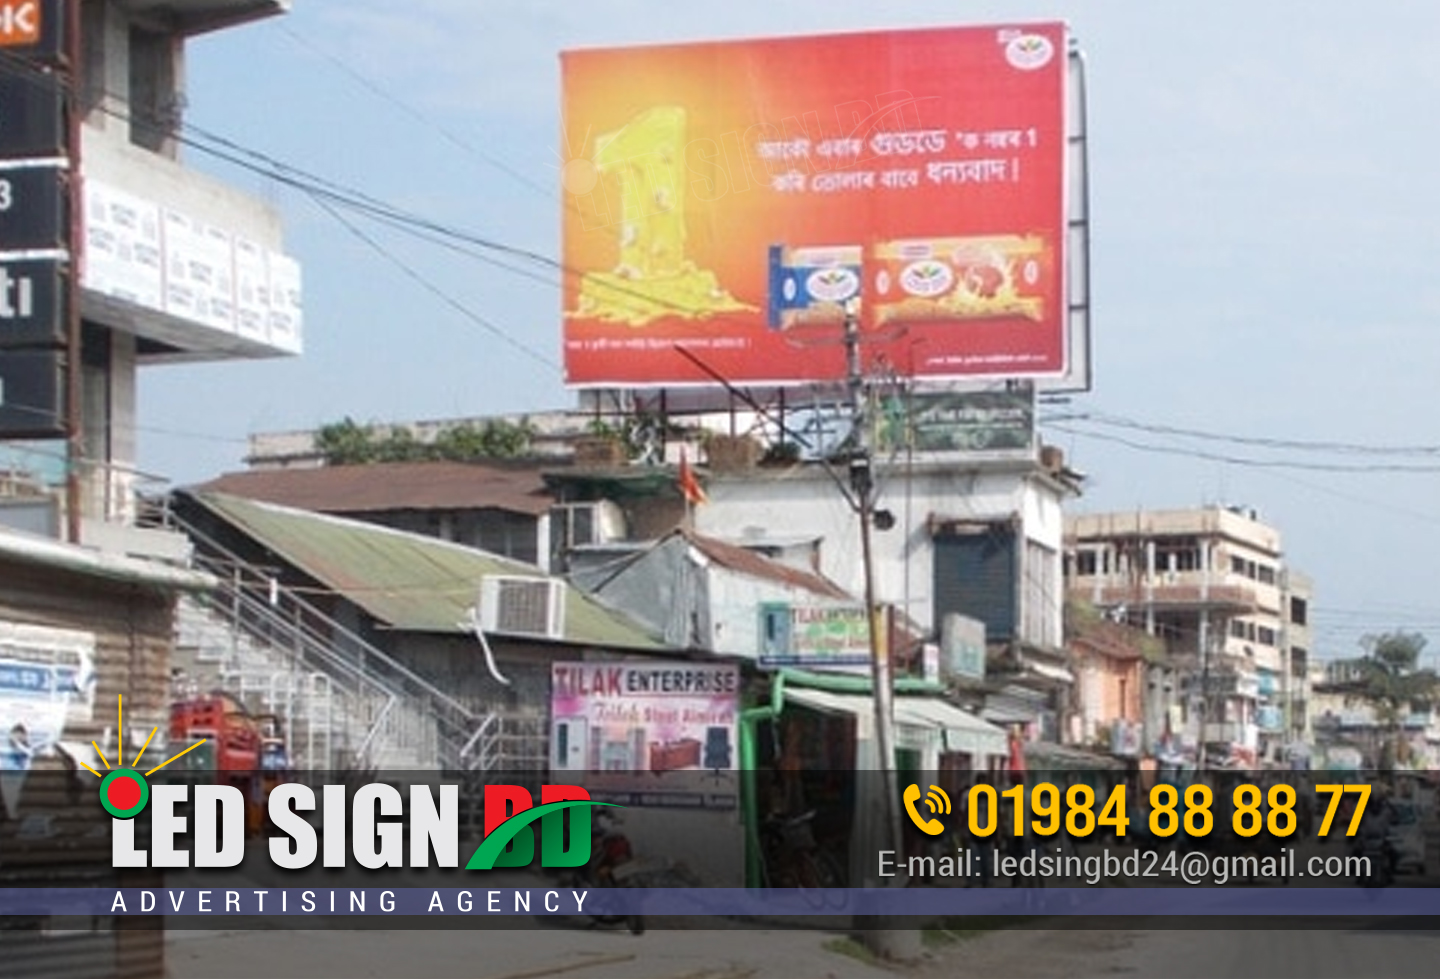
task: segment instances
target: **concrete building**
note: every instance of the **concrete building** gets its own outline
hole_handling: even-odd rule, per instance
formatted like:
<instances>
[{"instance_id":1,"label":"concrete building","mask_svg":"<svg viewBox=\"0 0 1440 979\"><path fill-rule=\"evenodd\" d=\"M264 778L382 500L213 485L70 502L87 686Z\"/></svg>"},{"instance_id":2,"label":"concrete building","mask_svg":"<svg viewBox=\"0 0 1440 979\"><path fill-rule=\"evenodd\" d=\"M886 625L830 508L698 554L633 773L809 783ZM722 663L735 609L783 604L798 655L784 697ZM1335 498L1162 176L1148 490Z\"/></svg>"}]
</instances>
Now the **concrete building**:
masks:
<instances>
[{"instance_id":1,"label":"concrete building","mask_svg":"<svg viewBox=\"0 0 1440 979\"><path fill-rule=\"evenodd\" d=\"M1148 671L1146 741L1150 751L1167 732L1170 706L1183 705L1186 729L1167 733L1207 746L1206 757L1213 762L1217 752L1239 764L1282 760L1287 747L1305 737L1309 682L1311 583L1286 565L1279 531L1261 522L1254 510L1213 506L1199 509L1079 515L1066 520L1066 583L1069 596L1105 611L1113 620L1128 622L1166 640L1170 654Z\"/></svg>"},{"instance_id":2,"label":"concrete building","mask_svg":"<svg viewBox=\"0 0 1440 979\"><path fill-rule=\"evenodd\" d=\"M1063 650L1061 558L1064 502L1079 493L1079 478L1051 451L1042 462L1033 444L1001 450L916 452L909 458L892 456L876 460L877 514L872 539L876 602L894 606L927 637L940 638L947 615L954 614L983 622L989 652L983 717L995 723L1027 725L1033 737L1060 740L1060 720L1073 678ZM697 468L709 500L688 514L676 489L674 471L641 466L615 468L574 466L546 474L560 505L609 500L622 509L630 539L641 541L662 538L687 519L695 533L822 575L853 596L865 595L859 519L836 485L833 471L821 462L789 461L759 463L760 451L735 451L742 439L716 438L707 441L707 465Z\"/></svg>"},{"instance_id":3,"label":"concrete building","mask_svg":"<svg viewBox=\"0 0 1440 979\"><path fill-rule=\"evenodd\" d=\"M279 213L261 200L184 165L180 133L186 94L186 49L189 39L283 13L288 0L85 0L80 4L79 145L81 199L80 240L71 243L80 260L80 311L83 319L80 386L84 460L79 464L81 542L114 550L166 551L162 536L135 531L136 493L144 479L137 469L137 394L142 367L172 362L215 362L294 355L303 349L299 265L285 254ZM56 534L67 524L63 467L33 462L56 454L18 453L50 492L10 498L11 506L0 507L0 521Z\"/></svg>"}]
</instances>

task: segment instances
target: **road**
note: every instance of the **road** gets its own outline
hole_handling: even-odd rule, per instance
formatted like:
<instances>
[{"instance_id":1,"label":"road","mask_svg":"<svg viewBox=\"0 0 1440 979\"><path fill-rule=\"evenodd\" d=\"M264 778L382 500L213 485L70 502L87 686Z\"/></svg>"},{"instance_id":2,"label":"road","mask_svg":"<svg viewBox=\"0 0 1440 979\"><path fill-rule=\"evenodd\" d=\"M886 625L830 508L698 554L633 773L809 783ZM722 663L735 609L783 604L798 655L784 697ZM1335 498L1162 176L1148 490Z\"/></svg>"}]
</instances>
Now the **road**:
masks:
<instances>
[{"instance_id":1,"label":"road","mask_svg":"<svg viewBox=\"0 0 1440 979\"><path fill-rule=\"evenodd\" d=\"M1415 979L1435 976L1440 949L1440 932L1400 930L1356 932L1343 930L1292 932L1260 931L1131 931L1017 931L998 933L963 943L946 957L917 971L925 979L956 979L1005 977L1009 979L1115 979L1126 975L1151 979Z\"/></svg>"},{"instance_id":2,"label":"road","mask_svg":"<svg viewBox=\"0 0 1440 979\"><path fill-rule=\"evenodd\" d=\"M837 935L795 930L652 931L637 938L621 930L584 928L584 922L569 919L535 931L355 931L171 932L168 939L168 973L171 979L248 979L255 976L313 979L407 976L478 979L894 979L898 974L835 951ZM1153 979L1404 979L1435 976L1440 958L1440 932L1425 930L1428 923L1397 921L1385 929L1335 929L1298 932L1255 931L1013 930L990 933L936 950L930 960L904 972L914 979L1114 979L1125 975ZM1440 822L1426 826L1429 854L1440 854ZM1431 874L1423 883L1440 887L1440 858L1426 860Z\"/></svg>"},{"instance_id":3,"label":"road","mask_svg":"<svg viewBox=\"0 0 1440 979\"><path fill-rule=\"evenodd\" d=\"M623 931L551 928L537 931L363 931L173 932L167 939L167 974L170 979L332 979L406 978L411 979L619 979L895 979L895 975L824 947L834 936L798 931L652 931L638 938Z\"/></svg>"}]
</instances>

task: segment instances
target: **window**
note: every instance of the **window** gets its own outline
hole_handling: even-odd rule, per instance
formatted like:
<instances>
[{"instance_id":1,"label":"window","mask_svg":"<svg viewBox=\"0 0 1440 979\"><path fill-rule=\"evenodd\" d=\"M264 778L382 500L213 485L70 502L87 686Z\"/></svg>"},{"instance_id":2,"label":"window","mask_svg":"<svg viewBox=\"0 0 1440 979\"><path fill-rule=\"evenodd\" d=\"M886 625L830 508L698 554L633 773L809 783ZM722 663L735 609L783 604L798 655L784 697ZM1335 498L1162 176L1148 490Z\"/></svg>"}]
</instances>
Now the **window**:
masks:
<instances>
[{"instance_id":1,"label":"window","mask_svg":"<svg viewBox=\"0 0 1440 979\"><path fill-rule=\"evenodd\" d=\"M1308 624L1308 603L1305 599L1292 597L1290 601L1290 621L1294 624L1304 626Z\"/></svg>"},{"instance_id":2,"label":"window","mask_svg":"<svg viewBox=\"0 0 1440 979\"><path fill-rule=\"evenodd\" d=\"M1238 639L1244 639L1246 636L1246 625L1244 621L1236 619L1231 622L1231 636Z\"/></svg>"},{"instance_id":3,"label":"window","mask_svg":"<svg viewBox=\"0 0 1440 979\"><path fill-rule=\"evenodd\" d=\"M1236 556L1231 556L1231 570L1233 574L1246 575L1246 566L1243 558Z\"/></svg>"},{"instance_id":4,"label":"window","mask_svg":"<svg viewBox=\"0 0 1440 979\"><path fill-rule=\"evenodd\" d=\"M1262 583L1269 585L1276 585L1276 572L1274 568L1264 565L1258 565L1258 580Z\"/></svg>"},{"instance_id":5,"label":"window","mask_svg":"<svg viewBox=\"0 0 1440 979\"><path fill-rule=\"evenodd\" d=\"M1267 627L1258 627L1257 632L1256 641L1262 645L1273 647L1276 645L1276 634L1275 630Z\"/></svg>"},{"instance_id":6,"label":"window","mask_svg":"<svg viewBox=\"0 0 1440 979\"><path fill-rule=\"evenodd\" d=\"M1155 567L1158 572L1177 572L1198 570L1200 563L1199 545L1195 538L1186 537L1160 538L1155 541Z\"/></svg>"},{"instance_id":7,"label":"window","mask_svg":"<svg viewBox=\"0 0 1440 979\"><path fill-rule=\"evenodd\" d=\"M1075 572L1077 576L1086 577L1097 575L1098 563L1096 551L1090 550L1080 550L1075 556Z\"/></svg>"}]
</instances>

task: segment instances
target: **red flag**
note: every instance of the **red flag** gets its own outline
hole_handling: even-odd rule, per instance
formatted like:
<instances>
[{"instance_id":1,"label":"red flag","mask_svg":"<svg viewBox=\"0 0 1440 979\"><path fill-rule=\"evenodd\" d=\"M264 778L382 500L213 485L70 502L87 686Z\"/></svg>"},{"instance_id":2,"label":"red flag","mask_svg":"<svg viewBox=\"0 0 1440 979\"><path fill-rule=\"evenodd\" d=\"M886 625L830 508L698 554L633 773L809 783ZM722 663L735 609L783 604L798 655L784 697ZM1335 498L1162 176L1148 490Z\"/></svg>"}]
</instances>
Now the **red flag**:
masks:
<instances>
[{"instance_id":1,"label":"red flag","mask_svg":"<svg viewBox=\"0 0 1440 979\"><path fill-rule=\"evenodd\" d=\"M685 451L682 447L680 459L678 478L678 487L689 505L700 505L708 502L708 498L691 468Z\"/></svg>"}]
</instances>

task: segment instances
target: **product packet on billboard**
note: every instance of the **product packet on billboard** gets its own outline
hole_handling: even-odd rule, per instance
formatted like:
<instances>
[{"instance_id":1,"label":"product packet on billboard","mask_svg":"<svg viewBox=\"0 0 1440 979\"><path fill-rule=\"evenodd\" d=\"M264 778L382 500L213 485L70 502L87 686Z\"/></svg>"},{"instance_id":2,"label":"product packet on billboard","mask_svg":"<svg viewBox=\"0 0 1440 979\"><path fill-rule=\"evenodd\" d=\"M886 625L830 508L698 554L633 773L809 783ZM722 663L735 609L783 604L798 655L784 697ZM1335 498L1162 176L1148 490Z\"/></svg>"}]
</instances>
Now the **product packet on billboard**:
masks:
<instances>
[{"instance_id":1,"label":"product packet on billboard","mask_svg":"<svg viewBox=\"0 0 1440 979\"><path fill-rule=\"evenodd\" d=\"M861 285L863 248L859 246L792 248L777 245L770 248L769 328L780 331L799 324L838 324L844 321L847 304L858 297Z\"/></svg>"},{"instance_id":2,"label":"product packet on billboard","mask_svg":"<svg viewBox=\"0 0 1440 979\"><path fill-rule=\"evenodd\" d=\"M1009 236L915 239L888 242L876 247L871 270L873 289L871 304L876 324L907 321L970 320L1017 316L1038 322L1045 316L1044 283L1051 259L1051 250L1041 236Z\"/></svg>"}]
</instances>

